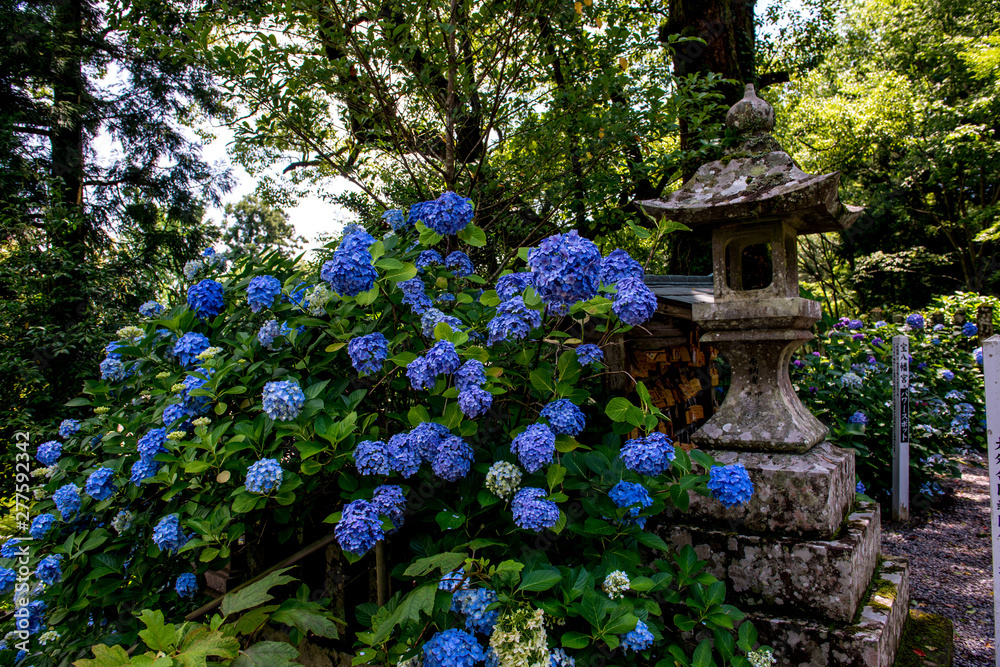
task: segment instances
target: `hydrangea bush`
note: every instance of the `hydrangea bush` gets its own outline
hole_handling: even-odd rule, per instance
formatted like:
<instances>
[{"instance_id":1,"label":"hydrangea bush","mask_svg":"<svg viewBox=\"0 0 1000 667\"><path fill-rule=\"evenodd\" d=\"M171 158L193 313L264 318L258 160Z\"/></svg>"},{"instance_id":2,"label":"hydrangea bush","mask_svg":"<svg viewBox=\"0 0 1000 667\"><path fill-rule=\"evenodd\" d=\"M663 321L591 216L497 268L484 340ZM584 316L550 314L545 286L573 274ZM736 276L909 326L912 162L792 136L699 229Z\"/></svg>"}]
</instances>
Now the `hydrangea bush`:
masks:
<instances>
[{"instance_id":1,"label":"hydrangea bush","mask_svg":"<svg viewBox=\"0 0 1000 667\"><path fill-rule=\"evenodd\" d=\"M34 666L63 664L86 654L112 655L108 645L155 647L135 616L144 607L175 621L207 599L203 591L208 571L259 572L313 541L332 534L345 572L335 596L350 603L339 650L356 654L355 664L493 665L632 663L637 652L646 665L688 657L745 667L756 636L691 548L672 549L654 531L666 506L686 509L692 491L730 505L749 500L750 479L727 467L709 476L716 463L700 451L685 452L656 430L662 416L641 384L638 403L602 395L603 344L651 316L656 300L641 281L641 266L619 250L603 259L595 244L573 232L551 236L534 249L523 248L513 269L492 284L476 273L466 250L487 245L467 200L448 192L442 198L383 216L379 240L361 228L349 228L316 267L275 253L200 266L185 303L143 308L141 321L107 349L116 371L86 383L85 395L69 405L78 429L37 448L38 466L46 466L28 540L40 587L19 593L15 604L35 614L28 652ZM327 626L290 612L281 618L305 634ZM280 342L257 335L268 322L280 323ZM35 631L56 630L60 639L41 647ZM278 609L306 609L302 592ZM386 595L368 602L370 577ZM586 320L594 338L577 339Z\"/></svg>"},{"instance_id":2,"label":"hydrangea bush","mask_svg":"<svg viewBox=\"0 0 1000 667\"><path fill-rule=\"evenodd\" d=\"M904 334L909 337L911 382L910 391L910 481L913 501L932 500L941 494L940 478L959 476L958 466L950 459L960 450L985 448L985 411L981 357L975 337L958 325L933 325L920 313L910 313L901 326L882 321L870 323L843 318L799 353L792 363L791 378L803 403L831 428L831 440L838 445L855 449L858 477L870 497L886 502L891 492L893 425L892 336Z\"/></svg>"}]
</instances>

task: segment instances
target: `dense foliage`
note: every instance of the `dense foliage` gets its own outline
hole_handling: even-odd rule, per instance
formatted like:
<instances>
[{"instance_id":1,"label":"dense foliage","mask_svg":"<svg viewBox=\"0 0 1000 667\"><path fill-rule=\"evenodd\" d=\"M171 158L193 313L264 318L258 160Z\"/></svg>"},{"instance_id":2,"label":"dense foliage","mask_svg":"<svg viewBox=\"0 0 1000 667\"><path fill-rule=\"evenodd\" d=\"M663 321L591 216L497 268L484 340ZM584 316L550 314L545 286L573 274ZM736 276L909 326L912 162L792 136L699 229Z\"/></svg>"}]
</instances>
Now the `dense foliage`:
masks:
<instances>
[{"instance_id":1,"label":"dense foliage","mask_svg":"<svg viewBox=\"0 0 1000 667\"><path fill-rule=\"evenodd\" d=\"M656 304L637 263L620 253L605 259L591 242L571 231L519 252L521 268L490 285L478 275L459 243L486 244L469 202L449 192L440 198L385 215L394 230L378 240L358 228L349 229L317 271L273 252L233 260L208 252L181 305L144 304L138 326L123 326L101 365L102 379L87 381L86 397L74 400L57 435L30 452L40 465L27 547L32 589L17 589L18 612L33 618L28 650L35 667L79 660L93 644L157 647L133 616L146 607L174 619L199 602L204 573L233 563L259 571L331 529L342 551L345 584L335 594L360 604L345 611L347 633L334 640L328 610L294 604L282 622L328 638L363 662L387 663L422 655L425 665L469 665L487 658L502 666L562 664L599 657L613 664L716 660L745 667L755 636L749 624L732 634L742 615L724 602L725 586L706 573L691 547L676 552L654 533L651 519L670 505L685 510L691 490L733 505L748 501L753 490L743 466L716 467L701 451L689 455L656 430L661 416L639 383L640 406L601 393L601 344L650 317ZM372 570L379 594L372 596L366 582L349 583ZM207 627L232 648L218 618ZM638 427L646 435L623 442L623 435ZM155 641L183 641L171 631ZM143 624L161 624L146 611ZM697 626L708 635L683 634Z\"/></svg>"}]
</instances>

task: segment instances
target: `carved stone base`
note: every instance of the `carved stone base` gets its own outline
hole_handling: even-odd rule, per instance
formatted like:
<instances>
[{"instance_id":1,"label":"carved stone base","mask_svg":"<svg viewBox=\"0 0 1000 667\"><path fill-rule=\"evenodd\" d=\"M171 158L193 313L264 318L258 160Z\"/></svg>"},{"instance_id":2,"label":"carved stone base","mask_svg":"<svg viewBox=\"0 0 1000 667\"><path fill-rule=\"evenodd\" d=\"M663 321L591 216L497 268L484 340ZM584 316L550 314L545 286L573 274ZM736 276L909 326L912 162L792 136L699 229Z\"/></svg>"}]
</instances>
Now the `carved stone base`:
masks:
<instances>
[{"instance_id":1,"label":"carved stone base","mask_svg":"<svg viewBox=\"0 0 1000 667\"><path fill-rule=\"evenodd\" d=\"M855 467L853 451L822 443L803 454L722 451L708 449L704 450L723 465L739 462L746 467L755 489L752 499L745 505L727 508L716 500L690 493L690 510L685 513L674 511L667 514L674 521L743 533L767 533L783 536L830 539L837 533L855 501Z\"/></svg>"},{"instance_id":2,"label":"carved stone base","mask_svg":"<svg viewBox=\"0 0 1000 667\"><path fill-rule=\"evenodd\" d=\"M748 614L759 634L759 641L773 648L777 664L782 667L892 667L908 613L909 601L909 573L907 561L901 557L884 561L856 624L840 625L789 618L771 617L759 611Z\"/></svg>"},{"instance_id":3,"label":"carved stone base","mask_svg":"<svg viewBox=\"0 0 1000 667\"><path fill-rule=\"evenodd\" d=\"M691 544L700 558L708 562L707 571L726 583L728 601L744 611L763 609L777 614L850 623L853 619L874 572L880 547L881 532L879 506L875 503L865 503L849 516L844 528L835 540L813 541L767 535L746 535L680 525L662 525L657 531L666 541L680 547Z\"/></svg>"}]
</instances>

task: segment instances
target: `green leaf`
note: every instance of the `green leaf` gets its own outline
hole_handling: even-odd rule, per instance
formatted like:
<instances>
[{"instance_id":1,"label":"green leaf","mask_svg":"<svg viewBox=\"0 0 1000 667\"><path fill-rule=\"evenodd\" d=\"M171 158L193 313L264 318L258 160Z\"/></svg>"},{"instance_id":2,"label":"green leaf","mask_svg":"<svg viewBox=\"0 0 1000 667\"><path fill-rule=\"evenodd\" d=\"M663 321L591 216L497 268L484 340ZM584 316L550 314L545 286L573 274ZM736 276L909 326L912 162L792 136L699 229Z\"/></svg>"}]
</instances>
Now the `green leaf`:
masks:
<instances>
[{"instance_id":1,"label":"green leaf","mask_svg":"<svg viewBox=\"0 0 1000 667\"><path fill-rule=\"evenodd\" d=\"M128 667L132 664L129 656L125 649L117 645L113 646L109 646L102 644L95 644L92 649L95 659L85 659L79 660L74 663L74 667Z\"/></svg>"},{"instance_id":2,"label":"green leaf","mask_svg":"<svg viewBox=\"0 0 1000 667\"><path fill-rule=\"evenodd\" d=\"M232 512L236 514L241 514L249 512L253 510L260 496L251 493L247 491L242 491L236 495L233 501Z\"/></svg>"},{"instance_id":3,"label":"green leaf","mask_svg":"<svg viewBox=\"0 0 1000 667\"><path fill-rule=\"evenodd\" d=\"M470 223L462 230L457 234L458 238L470 245L476 247L482 247L486 246L487 238L484 231L476 225Z\"/></svg>"},{"instance_id":4,"label":"green leaf","mask_svg":"<svg viewBox=\"0 0 1000 667\"><path fill-rule=\"evenodd\" d=\"M483 305L489 307L496 307L502 302L495 290L486 290L480 297L479 302Z\"/></svg>"},{"instance_id":5,"label":"green leaf","mask_svg":"<svg viewBox=\"0 0 1000 667\"><path fill-rule=\"evenodd\" d=\"M441 241L443 237L427 227L419 220L414 224L419 233L419 242L422 246L429 247L436 245Z\"/></svg>"},{"instance_id":6,"label":"green leaf","mask_svg":"<svg viewBox=\"0 0 1000 667\"><path fill-rule=\"evenodd\" d=\"M701 641L696 648L692 657L692 667L712 667L714 663L711 656L712 650L712 645L711 640L707 639Z\"/></svg>"},{"instance_id":7,"label":"green leaf","mask_svg":"<svg viewBox=\"0 0 1000 667\"><path fill-rule=\"evenodd\" d=\"M737 645L743 652L748 652L754 649L758 638L758 634L754 626L749 622L743 622L738 629L738 638Z\"/></svg>"},{"instance_id":8,"label":"green leaf","mask_svg":"<svg viewBox=\"0 0 1000 667\"><path fill-rule=\"evenodd\" d=\"M413 263L405 262L398 268L396 268L386 271L385 278L393 282L402 282L411 279L417 275L417 268Z\"/></svg>"},{"instance_id":9,"label":"green leaf","mask_svg":"<svg viewBox=\"0 0 1000 667\"><path fill-rule=\"evenodd\" d=\"M176 644L177 638L176 627L172 624L164 624L164 614L158 610L143 609L139 616L139 620L147 627L138 633L140 637L151 650L172 653Z\"/></svg>"},{"instance_id":10,"label":"green leaf","mask_svg":"<svg viewBox=\"0 0 1000 667\"><path fill-rule=\"evenodd\" d=\"M405 570L404 575L413 577L425 575L434 570L438 570L442 575L452 571L461 565L467 557L466 553L450 552L446 552L437 555L419 559L412 564Z\"/></svg>"},{"instance_id":11,"label":"green leaf","mask_svg":"<svg viewBox=\"0 0 1000 667\"><path fill-rule=\"evenodd\" d=\"M268 591L272 588L297 580L293 577L283 575L292 568L288 567L277 570L258 581L250 584L227 595L223 600L221 607L222 614L227 617L232 614L264 604L273 598Z\"/></svg>"},{"instance_id":12,"label":"green leaf","mask_svg":"<svg viewBox=\"0 0 1000 667\"><path fill-rule=\"evenodd\" d=\"M561 638L561 643L563 647L575 649L582 649L587 647L591 642L591 637L580 632L572 631L564 633Z\"/></svg>"},{"instance_id":13,"label":"green leaf","mask_svg":"<svg viewBox=\"0 0 1000 667\"><path fill-rule=\"evenodd\" d=\"M205 626L199 625L185 635L178 648L177 663L184 667L200 667L206 664L207 657L214 657L226 659L233 659L237 657L240 646L238 640L233 637L227 637L220 631L211 629Z\"/></svg>"},{"instance_id":14,"label":"green leaf","mask_svg":"<svg viewBox=\"0 0 1000 667\"><path fill-rule=\"evenodd\" d=\"M450 510L443 510L436 515L435 519L442 530L453 530L461 527L464 523L466 519L465 515L461 513L457 513Z\"/></svg>"},{"instance_id":15,"label":"green leaf","mask_svg":"<svg viewBox=\"0 0 1000 667\"><path fill-rule=\"evenodd\" d=\"M210 464L205 461L189 461L184 464L184 473L195 474L205 471L210 468Z\"/></svg>"},{"instance_id":16,"label":"green leaf","mask_svg":"<svg viewBox=\"0 0 1000 667\"><path fill-rule=\"evenodd\" d=\"M553 392L552 379L552 375L550 371L537 368L531 371L529 375L529 379L533 387L539 392L544 395Z\"/></svg>"},{"instance_id":17,"label":"green leaf","mask_svg":"<svg viewBox=\"0 0 1000 667\"><path fill-rule=\"evenodd\" d=\"M615 422L623 422L627 421L629 411L637 409L630 401L622 397L615 396L609 401L605 409L606 415Z\"/></svg>"},{"instance_id":18,"label":"green leaf","mask_svg":"<svg viewBox=\"0 0 1000 667\"><path fill-rule=\"evenodd\" d=\"M332 639L338 639L338 633L336 624L321 612L319 605L314 602L305 602L292 598L282 603L278 609L271 616L272 621L293 626L305 635L311 634Z\"/></svg>"},{"instance_id":19,"label":"green leaf","mask_svg":"<svg viewBox=\"0 0 1000 667\"><path fill-rule=\"evenodd\" d=\"M560 485L566 476L567 470L566 468L558 464L553 464L548 469L546 475L549 491L553 490L556 486Z\"/></svg>"},{"instance_id":20,"label":"green leaf","mask_svg":"<svg viewBox=\"0 0 1000 667\"><path fill-rule=\"evenodd\" d=\"M550 589L561 581L562 575L556 570L550 570L546 569L532 571L523 575L521 582L517 590L522 591L544 591Z\"/></svg>"},{"instance_id":21,"label":"green leaf","mask_svg":"<svg viewBox=\"0 0 1000 667\"><path fill-rule=\"evenodd\" d=\"M298 649L284 642L266 641L251 646L240 653L239 657L232 663L231 667L301 667L298 662L293 662L298 656Z\"/></svg>"}]
</instances>

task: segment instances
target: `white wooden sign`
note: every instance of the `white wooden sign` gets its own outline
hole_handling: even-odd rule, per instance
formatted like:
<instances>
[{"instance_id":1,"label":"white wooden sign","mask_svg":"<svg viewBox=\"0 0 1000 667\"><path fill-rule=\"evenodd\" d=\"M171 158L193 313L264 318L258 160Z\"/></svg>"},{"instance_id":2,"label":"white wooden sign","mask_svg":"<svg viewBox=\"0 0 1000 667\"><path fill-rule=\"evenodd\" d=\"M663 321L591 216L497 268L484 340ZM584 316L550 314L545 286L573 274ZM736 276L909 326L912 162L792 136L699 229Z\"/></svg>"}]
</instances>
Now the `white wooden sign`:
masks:
<instances>
[{"instance_id":1,"label":"white wooden sign","mask_svg":"<svg viewBox=\"0 0 1000 667\"><path fill-rule=\"evenodd\" d=\"M1000 335L994 335L983 343L986 409L987 413L987 438L990 480L993 586L995 638L994 642L996 667L1000 667L1000 609Z\"/></svg>"},{"instance_id":2,"label":"white wooden sign","mask_svg":"<svg viewBox=\"0 0 1000 667\"><path fill-rule=\"evenodd\" d=\"M909 482L910 405L909 338L903 334L892 338L893 373L893 437L892 502L892 520L904 522L909 521L909 507L910 503Z\"/></svg>"}]
</instances>

